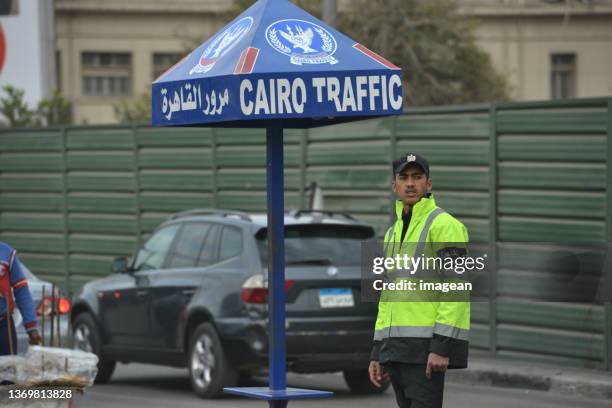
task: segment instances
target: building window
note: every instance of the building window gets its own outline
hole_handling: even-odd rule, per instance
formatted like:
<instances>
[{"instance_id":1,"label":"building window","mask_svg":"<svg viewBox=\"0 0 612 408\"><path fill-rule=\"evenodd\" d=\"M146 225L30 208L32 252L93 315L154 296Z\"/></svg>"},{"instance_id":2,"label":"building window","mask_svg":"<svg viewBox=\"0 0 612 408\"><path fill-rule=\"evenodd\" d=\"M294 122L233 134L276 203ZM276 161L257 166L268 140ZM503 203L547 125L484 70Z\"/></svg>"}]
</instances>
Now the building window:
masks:
<instances>
[{"instance_id":1,"label":"building window","mask_svg":"<svg viewBox=\"0 0 612 408\"><path fill-rule=\"evenodd\" d=\"M179 61L183 56L179 53L153 53L153 80L158 78L167 70Z\"/></svg>"},{"instance_id":2,"label":"building window","mask_svg":"<svg viewBox=\"0 0 612 408\"><path fill-rule=\"evenodd\" d=\"M131 93L131 54L127 53L87 52L83 52L81 56L82 58L82 94L88 96L129 96Z\"/></svg>"},{"instance_id":3,"label":"building window","mask_svg":"<svg viewBox=\"0 0 612 408\"><path fill-rule=\"evenodd\" d=\"M551 97L553 100L558 99L572 98L576 96L575 84L576 78L576 58L575 54L566 53L562 54L551 54Z\"/></svg>"}]
</instances>

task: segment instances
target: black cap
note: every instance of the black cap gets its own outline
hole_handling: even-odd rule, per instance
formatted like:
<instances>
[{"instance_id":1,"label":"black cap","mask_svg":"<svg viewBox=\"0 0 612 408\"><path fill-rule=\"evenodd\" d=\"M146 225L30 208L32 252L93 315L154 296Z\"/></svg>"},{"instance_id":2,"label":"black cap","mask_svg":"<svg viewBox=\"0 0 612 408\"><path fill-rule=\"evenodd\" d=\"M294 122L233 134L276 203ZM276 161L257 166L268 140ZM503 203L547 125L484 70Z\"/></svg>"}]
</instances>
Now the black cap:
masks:
<instances>
[{"instance_id":1,"label":"black cap","mask_svg":"<svg viewBox=\"0 0 612 408\"><path fill-rule=\"evenodd\" d=\"M429 179L429 164L427 160L421 155L417 153L409 153L393 161L392 165L394 174L398 174L406 168L410 164L414 163L420 166Z\"/></svg>"}]
</instances>

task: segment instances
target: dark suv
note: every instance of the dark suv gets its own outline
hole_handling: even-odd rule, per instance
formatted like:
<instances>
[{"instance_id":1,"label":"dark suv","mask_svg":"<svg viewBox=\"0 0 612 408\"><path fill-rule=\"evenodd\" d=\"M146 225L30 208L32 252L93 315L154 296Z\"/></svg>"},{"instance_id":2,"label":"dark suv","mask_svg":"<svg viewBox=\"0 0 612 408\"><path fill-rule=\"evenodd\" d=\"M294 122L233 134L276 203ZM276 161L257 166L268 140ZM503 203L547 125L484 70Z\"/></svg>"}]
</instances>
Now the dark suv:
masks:
<instances>
[{"instance_id":1,"label":"dark suv","mask_svg":"<svg viewBox=\"0 0 612 408\"><path fill-rule=\"evenodd\" d=\"M192 389L202 397L219 396L223 387L236 385L241 377L266 373L267 366L267 216L215 210L192 210L174 215L155 230L130 263L124 258L115 259L112 267L114 274L86 284L76 298L71 315L76 347L95 352L100 358L97 382L109 381L116 362L137 362L189 367ZM376 304L360 302L360 242L374 237L374 230L346 215L323 212L297 211L285 215L286 277L286 345L288 369L300 373L343 371L347 383L354 392L366 393L383 391L370 385L367 372L376 311Z\"/></svg>"}]
</instances>

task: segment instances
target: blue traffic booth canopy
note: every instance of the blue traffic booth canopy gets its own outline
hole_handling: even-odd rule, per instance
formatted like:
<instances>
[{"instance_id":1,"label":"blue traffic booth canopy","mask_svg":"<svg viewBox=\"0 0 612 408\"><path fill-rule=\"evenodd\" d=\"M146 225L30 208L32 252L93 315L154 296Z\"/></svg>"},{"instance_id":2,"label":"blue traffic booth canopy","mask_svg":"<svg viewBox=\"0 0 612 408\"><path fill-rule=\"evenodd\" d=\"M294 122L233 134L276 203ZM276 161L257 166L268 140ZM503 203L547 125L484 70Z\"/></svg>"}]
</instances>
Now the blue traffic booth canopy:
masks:
<instances>
[{"instance_id":1,"label":"blue traffic booth canopy","mask_svg":"<svg viewBox=\"0 0 612 408\"><path fill-rule=\"evenodd\" d=\"M384 58L317 19L287 0L260 0L157 79L152 86L152 108L153 126L194 125L198 126L267 127L271 120L279 122L286 128L307 128L387 115L396 115L402 112L402 77L400 69Z\"/></svg>"},{"instance_id":2,"label":"blue traffic booth canopy","mask_svg":"<svg viewBox=\"0 0 612 408\"><path fill-rule=\"evenodd\" d=\"M402 71L386 59L325 24L287 0L259 0L211 38L172 67L152 84L152 122L154 126L181 126L266 127L267 133L268 284L269 387L224 388L224 392L268 400L272 408L285 407L290 399L331 397L332 392L286 388L284 261L284 211L283 128L309 128L377 117L401 114L403 106Z\"/></svg>"}]
</instances>

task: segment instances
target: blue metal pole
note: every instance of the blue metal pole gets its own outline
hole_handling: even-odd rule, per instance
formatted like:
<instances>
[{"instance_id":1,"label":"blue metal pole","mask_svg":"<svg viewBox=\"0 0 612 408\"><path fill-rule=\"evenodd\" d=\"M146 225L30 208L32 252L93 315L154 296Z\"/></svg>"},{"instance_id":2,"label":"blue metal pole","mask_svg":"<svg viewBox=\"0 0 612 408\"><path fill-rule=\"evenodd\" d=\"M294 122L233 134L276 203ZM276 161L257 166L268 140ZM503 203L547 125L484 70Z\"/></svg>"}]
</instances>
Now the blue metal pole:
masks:
<instances>
[{"instance_id":1,"label":"blue metal pole","mask_svg":"<svg viewBox=\"0 0 612 408\"><path fill-rule=\"evenodd\" d=\"M268 400L270 408L286 408L290 399L320 398L333 397L333 392L291 388L287 389L286 384L285 310L285 277L284 264L285 260L284 239L284 194L283 125L279 123L267 127L267 206L268 228L268 286L269 292L268 303L269 361L269 388L255 387L231 387L223 389L227 393L264 399Z\"/></svg>"},{"instance_id":2,"label":"blue metal pole","mask_svg":"<svg viewBox=\"0 0 612 408\"><path fill-rule=\"evenodd\" d=\"M284 247L284 184L283 165L283 128L281 124L270 126L267 130L267 203L268 231L268 286L269 290L268 303L269 327L269 379L270 387L273 391L286 390L285 320L284 263L285 252ZM270 407L286 406L286 401L271 401ZM272 404L276 402L280 404Z\"/></svg>"}]
</instances>

